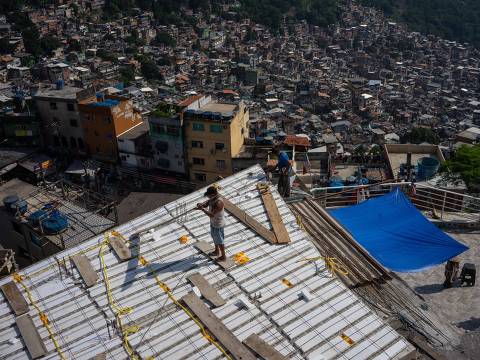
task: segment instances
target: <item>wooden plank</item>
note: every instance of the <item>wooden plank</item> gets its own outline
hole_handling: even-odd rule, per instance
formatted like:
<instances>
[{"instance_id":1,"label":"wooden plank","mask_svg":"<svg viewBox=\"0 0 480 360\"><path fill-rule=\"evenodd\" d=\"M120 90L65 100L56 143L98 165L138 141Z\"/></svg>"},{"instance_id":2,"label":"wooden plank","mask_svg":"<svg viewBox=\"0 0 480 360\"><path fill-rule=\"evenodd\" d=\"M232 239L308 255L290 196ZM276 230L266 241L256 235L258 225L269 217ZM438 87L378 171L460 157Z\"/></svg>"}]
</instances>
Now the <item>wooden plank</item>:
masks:
<instances>
[{"instance_id":1,"label":"wooden plank","mask_svg":"<svg viewBox=\"0 0 480 360\"><path fill-rule=\"evenodd\" d=\"M248 349L248 348L239 341L234 335L215 315L193 292L191 292L183 297L182 299L200 321L208 330L222 345L233 357L234 359L249 360L255 360L256 358Z\"/></svg>"},{"instance_id":2,"label":"wooden plank","mask_svg":"<svg viewBox=\"0 0 480 360\"><path fill-rule=\"evenodd\" d=\"M114 236L110 236L110 244L113 249L121 261L123 261L131 259L132 257L131 251L121 237Z\"/></svg>"},{"instance_id":3,"label":"wooden plank","mask_svg":"<svg viewBox=\"0 0 480 360\"><path fill-rule=\"evenodd\" d=\"M0 287L3 293L14 312L16 316L18 316L27 313L29 310L28 304L18 288L14 282L9 282Z\"/></svg>"},{"instance_id":4,"label":"wooden plank","mask_svg":"<svg viewBox=\"0 0 480 360\"><path fill-rule=\"evenodd\" d=\"M47 351L45 345L42 340L32 320L28 314L24 314L16 318L16 323L22 337L32 359L36 359L45 355Z\"/></svg>"},{"instance_id":5,"label":"wooden plank","mask_svg":"<svg viewBox=\"0 0 480 360\"><path fill-rule=\"evenodd\" d=\"M224 201L224 206L227 211L241 222L251 229L256 233L272 244L276 244L277 240L275 234L265 227L244 211L232 203L228 200L222 197L223 203Z\"/></svg>"},{"instance_id":6,"label":"wooden plank","mask_svg":"<svg viewBox=\"0 0 480 360\"><path fill-rule=\"evenodd\" d=\"M98 275L92 266L90 262L86 256L82 254L79 254L71 257L72 260L83 279L85 283L86 287L90 287L97 283Z\"/></svg>"},{"instance_id":7,"label":"wooden plank","mask_svg":"<svg viewBox=\"0 0 480 360\"><path fill-rule=\"evenodd\" d=\"M424 352L430 357L433 359L438 360L447 360L447 357L442 354L439 353L434 349L423 339L420 336L416 335L412 335L408 336L408 341L410 341L414 346L418 348Z\"/></svg>"},{"instance_id":8,"label":"wooden plank","mask_svg":"<svg viewBox=\"0 0 480 360\"><path fill-rule=\"evenodd\" d=\"M222 298L214 287L199 273L195 273L187 277L187 278L193 285L199 289L203 297L209 301L216 307L222 306L227 302Z\"/></svg>"},{"instance_id":9,"label":"wooden plank","mask_svg":"<svg viewBox=\"0 0 480 360\"><path fill-rule=\"evenodd\" d=\"M198 241L194 243L194 247L203 253L209 255L207 254L215 250L214 248L215 247L210 244L204 241Z\"/></svg>"},{"instance_id":10,"label":"wooden plank","mask_svg":"<svg viewBox=\"0 0 480 360\"><path fill-rule=\"evenodd\" d=\"M266 360L287 360L287 357L284 356L274 348L264 341L256 334L252 334L246 338L243 343L255 353L262 358Z\"/></svg>"},{"instance_id":11,"label":"wooden plank","mask_svg":"<svg viewBox=\"0 0 480 360\"><path fill-rule=\"evenodd\" d=\"M257 187L260 193L271 224L278 244L285 244L290 242L290 238L282 219L279 210L268 185L257 184Z\"/></svg>"},{"instance_id":12,"label":"wooden plank","mask_svg":"<svg viewBox=\"0 0 480 360\"><path fill-rule=\"evenodd\" d=\"M386 269L361 246L345 228L324 209L312 200L306 199L305 201L312 207L314 211L318 213L327 223L341 235L344 239L348 241L349 245L353 247L368 260L367 264L382 274L383 279L393 279Z\"/></svg>"},{"instance_id":13,"label":"wooden plank","mask_svg":"<svg viewBox=\"0 0 480 360\"><path fill-rule=\"evenodd\" d=\"M197 241L194 245L195 249L196 248L207 256L214 261L225 270L229 269L235 265L235 263L231 258L227 258L226 261L218 261L218 257L211 256L208 254L214 251L214 247L208 243L207 243L203 241Z\"/></svg>"}]
</instances>

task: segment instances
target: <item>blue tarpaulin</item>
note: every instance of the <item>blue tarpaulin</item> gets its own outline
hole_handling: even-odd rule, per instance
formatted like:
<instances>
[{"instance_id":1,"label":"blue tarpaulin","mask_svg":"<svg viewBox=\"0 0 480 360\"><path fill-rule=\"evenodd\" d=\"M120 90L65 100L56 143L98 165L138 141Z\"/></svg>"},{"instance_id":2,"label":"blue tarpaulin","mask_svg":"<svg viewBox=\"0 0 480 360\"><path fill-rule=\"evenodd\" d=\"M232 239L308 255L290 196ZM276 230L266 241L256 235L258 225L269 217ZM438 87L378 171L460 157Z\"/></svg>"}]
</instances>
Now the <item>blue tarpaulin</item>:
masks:
<instances>
[{"instance_id":1,"label":"blue tarpaulin","mask_svg":"<svg viewBox=\"0 0 480 360\"><path fill-rule=\"evenodd\" d=\"M360 204L328 211L332 216L339 221L368 252L383 265L390 270L401 272L419 271L429 267L443 263L468 249L468 247L457 241L442 231L428 220L409 200L400 190L396 189L388 194L368 200Z\"/></svg>"}]
</instances>

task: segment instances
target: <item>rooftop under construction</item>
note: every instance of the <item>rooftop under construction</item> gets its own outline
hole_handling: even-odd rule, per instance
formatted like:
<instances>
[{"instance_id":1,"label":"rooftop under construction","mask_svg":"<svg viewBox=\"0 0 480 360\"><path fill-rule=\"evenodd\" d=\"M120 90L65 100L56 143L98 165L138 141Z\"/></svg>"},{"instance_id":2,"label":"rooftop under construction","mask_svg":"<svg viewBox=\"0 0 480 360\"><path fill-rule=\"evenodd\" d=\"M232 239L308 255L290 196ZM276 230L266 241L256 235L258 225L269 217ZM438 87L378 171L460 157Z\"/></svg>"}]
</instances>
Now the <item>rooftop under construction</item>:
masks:
<instances>
[{"instance_id":1,"label":"rooftop under construction","mask_svg":"<svg viewBox=\"0 0 480 360\"><path fill-rule=\"evenodd\" d=\"M9 296L0 301L0 352L10 359L22 359L34 352L41 358L56 358L89 359L98 355L111 359L132 358L218 358L253 359L257 357L311 359L356 358L397 359L413 353L414 347L369 307L334 274L341 269L322 257L286 204L273 187L258 184L266 179L265 174L258 165L218 182L228 212L226 229L228 262L217 262L209 257L209 219L198 212L192 212L195 204L204 197L202 189L118 227L105 235L99 235L59 254L64 262L46 259L23 270L14 277L3 278L0 283ZM18 308L11 307L22 299L29 299L31 305ZM17 289L9 292L4 288L13 286Z\"/></svg>"}]
</instances>

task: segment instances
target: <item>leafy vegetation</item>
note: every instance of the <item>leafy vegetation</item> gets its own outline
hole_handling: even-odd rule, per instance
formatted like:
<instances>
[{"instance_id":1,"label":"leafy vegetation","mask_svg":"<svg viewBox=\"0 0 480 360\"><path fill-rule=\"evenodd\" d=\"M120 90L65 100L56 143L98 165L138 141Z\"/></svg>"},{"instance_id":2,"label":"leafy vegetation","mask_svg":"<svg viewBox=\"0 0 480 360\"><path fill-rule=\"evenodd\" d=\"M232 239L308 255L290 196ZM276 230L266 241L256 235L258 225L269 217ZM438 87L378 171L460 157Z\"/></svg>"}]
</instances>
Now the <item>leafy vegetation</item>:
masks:
<instances>
[{"instance_id":1,"label":"leafy vegetation","mask_svg":"<svg viewBox=\"0 0 480 360\"><path fill-rule=\"evenodd\" d=\"M116 60L116 59L115 55L105 49L98 49L98 50L96 53L97 56L106 61L112 61Z\"/></svg>"},{"instance_id":2,"label":"leafy vegetation","mask_svg":"<svg viewBox=\"0 0 480 360\"><path fill-rule=\"evenodd\" d=\"M288 22L290 20L307 20L310 24L317 25L327 25L335 22L338 18L339 13L338 0L264 0L260 1L256 0L240 0L240 6L239 11L242 16L250 17L256 22L264 24L274 31L279 31L284 20ZM200 10L215 13L220 11L220 1L214 0L164 0L160 1L150 0L106 0L104 8L104 17L108 19L112 18L116 18L123 14L131 12L134 7L153 12L156 20L165 24L177 24L187 20L179 14L181 7L188 7L196 11Z\"/></svg>"},{"instance_id":3,"label":"leafy vegetation","mask_svg":"<svg viewBox=\"0 0 480 360\"><path fill-rule=\"evenodd\" d=\"M1 38L0 41L0 54L10 54L14 51L15 47L9 43L8 39L4 38Z\"/></svg>"},{"instance_id":4,"label":"leafy vegetation","mask_svg":"<svg viewBox=\"0 0 480 360\"><path fill-rule=\"evenodd\" d=\"M176 42L174 38L169 34L164 32L159 32L161 33L157 33L156 37L152 40L152 45L157 45L155 46L164 45L174 47L176 44Z\"/></svg>"},{"instance_id":5,"label":"leafy vegetation","mask_svg":"<svg viewBox=\"0 0 480 360\"><path fill-rule=\"evenodd\" d=\"M161 80L164 78L163 77L159 70L158 66L155 62L154 60L147 56L140 56L139 59L141 66L141 72L143 76L149 80Z\"/></svg>"},{"instance_id":6,"label":"leafy vegetation","mask_svg":"<svg viewBox=\"0 0 480 360\"><path fill-rule=\"evenodd\" d=\"M401 136L401 143L408 143L419 144L425 142L432 144L438 144L440 140L439 136L433 131L430 128L419 127L411 129L409 132L408 131L405 135Z\"/></svg>"},{"instance_id":7,"label":"leafy vegetation","mask_svg":"<svg viewBox=\"0 0 480 360\"><path fill-rule=\"evenodd\" d=\"M456 152L452 159L446 161L441 167L440 171L443 175L444 179L451 181L458 181L459 178L463 180L469 189L473 191L480 191L480 144L472 146L461 146Z\"/></svg>"},{"instance_id":8,"label":"leafy vegetation","mask_svg":"<svg viewBox=\"0 0 480 360\"><path fill-rule=\"evenodd\" d=\"M158 104L156 109L152 112L153 115L157 117L169 118L178 113L179 109L178 107L173 104L169 103L165 103L163 102Z\"/></svg>"},{"instance_id":9,"label":"leafy vegetation","mask_svg":"<svg viewBox=\"0 0 480 360\"><path fill-rule=\"evenodd\" d=\"M450 0L405 0L401 1L393 0L359 0L363 5L375 7L383 11L386 15L395 19L406 23L413 30L429 34L434 34L449 39L464 42L468 42L476 46L480 46L480 2L477 0L464 0L460 1Z\"/></svg>"},{"instance_id":10,"label":"leafy vegetation","mask_svg":"<svg viewBox=\"0 0 480 360\"><path fill-rule=\"evenodd\" d=\"M307 20L308 24L323 26L333 23L338 19L339 11L337 0L264 0L260 1L254 0L241 0L241 9L243 14L250 17L255 21L265 25L275 32L279 30L284 20L288 23L291 20Z\"/></svg>"},{"instance_id":11,"label":"leafy vegetation","mask_svg":"<svg viewBox=\"0 0 480 360\"><path fill-rule=\"evenodd\" d=\"M53 51L54 50L62 46L62 44L59 39L51 35L47 35L41 39L40 42L40 46L43 54L50 55Z\"/></svg>"},{"instance_id":12,"label":"leafy vegetation","mask_svg":"<svg viewBox=\"0 0 480 360\"><path fill-rule=\"evenodd\" d=\"M119 70L121 82L122 81L127 87L135 78L135 74L132 68L130 67L124 67Z\"/></svg>"}]
</instances>

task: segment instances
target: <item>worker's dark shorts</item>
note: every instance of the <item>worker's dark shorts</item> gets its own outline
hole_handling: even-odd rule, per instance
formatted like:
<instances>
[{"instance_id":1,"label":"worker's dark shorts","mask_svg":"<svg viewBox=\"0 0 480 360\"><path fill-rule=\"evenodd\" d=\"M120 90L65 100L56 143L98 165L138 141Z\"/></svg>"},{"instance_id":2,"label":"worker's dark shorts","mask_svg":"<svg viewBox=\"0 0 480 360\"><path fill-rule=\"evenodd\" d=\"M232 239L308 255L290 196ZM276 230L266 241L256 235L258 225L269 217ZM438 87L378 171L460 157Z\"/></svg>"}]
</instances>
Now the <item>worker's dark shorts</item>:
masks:
<instances>
[{"instance_id":1,"label":"worker's dark shorts","mask_svg":"<svg viewBox=\"0 0 480 360\"><path fill-rule=\"evenodd\" d=\"M217 245L223 245L224 243L224 228L218 228L211 226L211 235L213 239L214 244Z\"/></svg>"}]
</instances>

